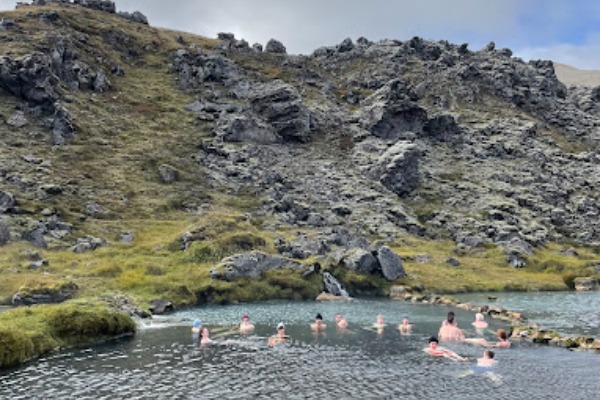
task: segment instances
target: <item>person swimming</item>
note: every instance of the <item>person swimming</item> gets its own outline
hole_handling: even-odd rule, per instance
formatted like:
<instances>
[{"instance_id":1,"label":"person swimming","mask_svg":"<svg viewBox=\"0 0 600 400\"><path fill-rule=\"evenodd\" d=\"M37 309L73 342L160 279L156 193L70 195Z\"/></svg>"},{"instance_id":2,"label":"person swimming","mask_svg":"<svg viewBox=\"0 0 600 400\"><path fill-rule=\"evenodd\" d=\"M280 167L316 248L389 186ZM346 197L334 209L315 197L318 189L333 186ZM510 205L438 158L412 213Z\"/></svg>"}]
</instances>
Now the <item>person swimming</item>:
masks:
<instances>
[{"instance_id":1,"label":"person swimming","mask_svg":"<svg viewBox=\"0 0 600 400\"><path fill-rule=\"evenodd\" d=\"M484 321L484 315L481 313L476 313L475 317L475 321L471 323L477 329L484 329L488 327L488 323Z\"/></svg>"},{"instance_id":2,"label":"person swimming","mask_svg":"<svg viewBox=\"0 0 600 400\"><path fill-rule=\"evenodd\" d=\"M347 321L343 318L342 314L338 313L337 315L336 313L336 324L337 328L342 329L346 329L348 325Z\"/></svg>"},{"instance_id":3,"label":"person swimming","mask_svg":"<svg viewBox=\"0 0 600 400\"><path fill-rule=\"evenodd\" d=\"M248 314L244 314L242 317L242 321L239 328L241 333L247 333L251 332L255 329L254 325L250 323L250 318Z\"/></svg>"},{"instance_id":4,"label":"person swimming","mask_svg":"<svg viewBox=\"0 0 600 400\"><path fill-rule=\"evenodd\" d=\"M424 348L423 351L432 356L439 357L443 357L451 359L455 361L464 361L467 359L460 356L456 353L450 350L437 345L439 344L437 337L431 336L428 342L428 347Z\"/></svg>"},{"instance_id":5,"label":"person swimming","mask_svg":"<svg viewBox=\"0 0 600 400\"><path fill-rule=\"evenodd\" d=\"M406 316L404 316L401 323L400 323L398 327L400 331L401 334L405 335L410 334L413 325L409 323L408 317Z\"/></svg>"},{"instance_id":6,"label":"person swimming","mask_svg":"<svg viewBox=\"0 0 600 400\"><path fill-rule=\"evenodd\" d=\"M503 329L499 329L497 333L497 334L499 340L494 346L494 347L499 348L510 348L511 344L509 340L508 341L507 332Z\"/></svg>"},{"instance_id":7,"label":"person swimming","mask_svg":"<svg viewBox=\"0 0 600 400\"><path fill-rule=\"evenodd\" d=\"M379 329L385 327L384 318L381 314L379 314L376 319L376 321L373 325L374 328Z\"/></svg>"},{"instance_id":8,"label":"person swimming","mask_svg":"<svg viewBox=\"0 0 600 400\"><path fill-rule=\"evenodd\" d=\"M268 342L268 346L271 347L285 342L285 341L290 337L286 335L285 330L285 325L281 321L277 326L277 332L276 334L269 337Z\"/></svg>"},{"instance_id":9,"label":"person swimming","mask_svg":"<svg viewBox=\"0 0 600 400\"><path fill-rule=\"evenodd\" d=\"M318 313L315 318L315 322L310 325L311 326L311 330L316 331L322 331L326 329L326 325L323 321L323 318L321 314L319 313Z\"/></svg>"}]
</instances>

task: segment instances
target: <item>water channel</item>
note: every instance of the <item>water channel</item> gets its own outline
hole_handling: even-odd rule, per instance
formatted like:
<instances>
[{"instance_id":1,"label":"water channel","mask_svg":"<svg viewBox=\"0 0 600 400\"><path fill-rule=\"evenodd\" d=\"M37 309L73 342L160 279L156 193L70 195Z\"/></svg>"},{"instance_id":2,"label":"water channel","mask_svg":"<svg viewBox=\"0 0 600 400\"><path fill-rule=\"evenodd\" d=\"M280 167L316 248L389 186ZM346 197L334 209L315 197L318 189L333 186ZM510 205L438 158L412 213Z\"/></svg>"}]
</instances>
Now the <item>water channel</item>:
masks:
<instances>
[{"instance_id":1,"label":"water channel","mask_svg":"<svg viewBox=\"0 0 600 400\"><path fill-rule=\"evenodd\" d=\"M550 399L595 398L600 390L600 355L516 342L511 349L497 351L498 364L493 375L467 374L483 351L481 347L463 344L446 344L449 348L471 359L465 363L427 356L423 351L429 336L437 333L441 322L450 308L380 299L333 303L301 302L276 302L195 308L144 323L134 338L92 347L62 352L14 369L0 372L0 398L21 399L43 398L54 399L149 399L198 398L213 399L280 398L284 399L395 398L411 399L446 398ZM190 328L195 318L202 319L216 342L202 349L193 345ZM286 332L291 338L287 343L270 349L265 342L279 321L286 323ZM240 336L235 329L243 313L248 313L257 328L251 336ZM322 313L328 326L324 335L313 336L308 326L317 312ZM477 335L470 325L474 314L456 309L458 322L469 337ZM406 315L414 325L411 336L401 336L396 325ZM336 312L342 312L350 324L346 332L337 331L333 322ZM369 328L380 312L388 325L381 334ZM503 322L490 320L490 330L506 326Z\"/></svg>"}]
</instances>

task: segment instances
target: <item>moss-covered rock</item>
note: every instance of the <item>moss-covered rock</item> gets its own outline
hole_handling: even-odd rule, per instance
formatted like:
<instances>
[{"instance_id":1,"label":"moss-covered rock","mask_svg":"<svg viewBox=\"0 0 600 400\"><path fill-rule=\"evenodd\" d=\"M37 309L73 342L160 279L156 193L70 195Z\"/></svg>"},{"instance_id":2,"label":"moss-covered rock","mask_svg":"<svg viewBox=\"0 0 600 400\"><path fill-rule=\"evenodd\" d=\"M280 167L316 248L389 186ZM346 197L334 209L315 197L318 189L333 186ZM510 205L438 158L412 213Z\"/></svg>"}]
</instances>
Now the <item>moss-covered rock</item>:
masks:
<instances>
[{"instance_id":1,"label":"moss-covered rock","mask_svg":"<svg viewBox=\"0 0 600 400\"><path fill-rule=\"evenodd\" d=\"M134 321L128 316L108 308L100 303L74 302L69 302L56 305L42 305L27 307L21 307L0 313L0 368L15 365L62 347L92 343L126 334L134 334L136 327Z\"/></svg>"}]
</instances>

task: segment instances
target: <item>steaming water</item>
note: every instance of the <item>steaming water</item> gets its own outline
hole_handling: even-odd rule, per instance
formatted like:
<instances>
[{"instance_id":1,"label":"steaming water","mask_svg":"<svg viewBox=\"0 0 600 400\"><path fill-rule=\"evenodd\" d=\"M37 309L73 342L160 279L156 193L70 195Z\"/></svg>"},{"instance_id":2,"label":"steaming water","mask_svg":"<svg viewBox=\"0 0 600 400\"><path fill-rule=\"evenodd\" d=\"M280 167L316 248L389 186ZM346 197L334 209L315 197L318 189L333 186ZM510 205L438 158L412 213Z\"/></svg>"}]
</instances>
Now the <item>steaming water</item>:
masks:
<instances>
[{"instance_id":1,"label":"steaming water","mask_svg":"<svg viewBox=\"0 0 600 400\"><path fill-rule=\"evenodd\" d=\"M511 349L497 351L498 364L493 375L466 375L483 348L461 344L445 345L472 360L464 363L431 357L422 352L430 335L435 334L449 308L381 300L359 300L344 303L270 302L257 304L199 308L156 319L141 328L135 338L95 347L64 352L4 373L0 378L0 398L21 399L47 398L52 399L154 399L195 398L218 399L274 398L283 399L395 398L410 399L453 398L546 399L597 398L599 388L600 355L515 342ZM194 318L201 318L209 328L215 343L203 349L193 346L190 328ZM286 323L286 333L292 337L288 343L271 349L265 343L279 321ZM249 313L256 326L256 334L246 337L230 331L243 313ZM314 336L308 326L317 312L322 313L328 326L324 335ZM460 327L464 327L469 337L476 333L469 328L474 314L455 309ZM400 336L396 326L405 314L414 325L411 336ZM342 312L349 323L349 330L343 333L335 330L333 322L336 312ZM380 312L388 324L381 335L369 328ZM490 321L492 330L504 326L496 321Z\"/></svg>"},{"instance_id":2,"label":"steaming water","mask_svg":"<svg viewBox=\"0 0 600 400\"><path fill-rule=\"evenodd\" d=\"M476 304L492 304L501 306L508 309L523 312L530 322L537 323L544 328L553 329L568 335L587 335L600 337L600 291L590 291L588 292L527 292L505 293L486 293L462 295L456 296L462 301L467 301ZM492 302L488 301L488 296L494 296L499 298Z\"/></svg>"}]
</instances>

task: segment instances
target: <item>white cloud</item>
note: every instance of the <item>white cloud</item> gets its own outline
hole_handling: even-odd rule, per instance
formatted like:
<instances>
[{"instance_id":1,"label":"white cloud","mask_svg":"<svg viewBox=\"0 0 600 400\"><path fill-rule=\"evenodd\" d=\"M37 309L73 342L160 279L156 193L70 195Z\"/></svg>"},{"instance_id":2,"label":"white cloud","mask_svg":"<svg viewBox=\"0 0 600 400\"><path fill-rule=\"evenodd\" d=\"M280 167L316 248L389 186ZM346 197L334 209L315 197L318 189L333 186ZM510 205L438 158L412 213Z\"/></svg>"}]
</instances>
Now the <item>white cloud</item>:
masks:
<instances>
[{"instance_id":1,"label":"white cloud","mask_svg":"<svg viewBox=\"0 0 600 400\"><path fill-rule=\"evenodd\" d=\"M526 47L521 49L515 50L515 55L527 60L540 59L548 59L575 67L579 69L600 70L600 34L589 36L585 42L579 45L567 44L556 44L547 46L531 47Z\"/></svg>"},{"instance_id":2,"label":"white cloud","mask_svg":"<svg viewBox=\"0 0 600 400\"><path fill-rule=\"evenodd\" d=\"M583 44L570 44L560 40L564 33L579 29L583 11L587 18L588 28L596 26L588 20L600 17L600 9L593 0L575 2L560 0L532 0L526 2L515 0L376 0L217 0L116 0L119 10L133 11L138 10L146 14L152 25L214 37L219 32L231 32L251 43L258 42L264 44L271 38L279 39L291 53L309 53L318 47L338 43L348 36L354 39L363 36L373 41L388 38L406 40L414 36L435 40L447 40L454 43L469 43L472 49L480 48L490 41L495 41L498 47L509 47L519 56L525 59L543 58L556 60L580 68L600 68L600 38L592 36ZM14 9L15 0L0 0L0 9Z\"/></svg>"}]
</instances>

